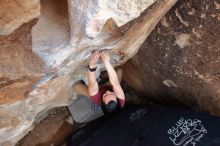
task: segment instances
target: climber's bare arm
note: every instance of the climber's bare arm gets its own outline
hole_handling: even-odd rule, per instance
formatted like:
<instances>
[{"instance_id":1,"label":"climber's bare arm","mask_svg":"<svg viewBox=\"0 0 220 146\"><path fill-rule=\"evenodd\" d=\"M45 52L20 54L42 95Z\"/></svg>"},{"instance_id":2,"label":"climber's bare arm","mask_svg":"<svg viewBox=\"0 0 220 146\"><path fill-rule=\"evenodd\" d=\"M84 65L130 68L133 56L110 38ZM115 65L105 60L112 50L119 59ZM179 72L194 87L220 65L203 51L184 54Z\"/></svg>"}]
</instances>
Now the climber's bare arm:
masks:
<instances>
[{"instance_id":1,"label":"climber's bare arm","mask_svg":"<svg viewBox=\"0 0 220 146\"><path fill-rule=\"evenodd\" d=\"M89 95L91 96L95 95L98 91L99 89L98 84L96 80L96 77L95 72L90 72L92 71L88 70L88 75L87 73L88 81L88 87ZM98 51L95 51L92 55L89 63L89 67L91 68L95 68L96 66L96 64L100 57L100 55Z\"/></svg>"},{"instance_id":2,"label":"climber's bare arm","mask_svg":"<svg viewBox=\"0 0 220 146\"><path fill-rule=\"evenodd\" d=\"M111 64L110 61L110 57L107 51L102 51L100 54L106 68L109 78L110 83L113 87L113 90L118 98L122 99L126 99L125 98L124 92L120 84L120 82L118 78L117 74L115 70Z\"/></svg>"}]
</instances>

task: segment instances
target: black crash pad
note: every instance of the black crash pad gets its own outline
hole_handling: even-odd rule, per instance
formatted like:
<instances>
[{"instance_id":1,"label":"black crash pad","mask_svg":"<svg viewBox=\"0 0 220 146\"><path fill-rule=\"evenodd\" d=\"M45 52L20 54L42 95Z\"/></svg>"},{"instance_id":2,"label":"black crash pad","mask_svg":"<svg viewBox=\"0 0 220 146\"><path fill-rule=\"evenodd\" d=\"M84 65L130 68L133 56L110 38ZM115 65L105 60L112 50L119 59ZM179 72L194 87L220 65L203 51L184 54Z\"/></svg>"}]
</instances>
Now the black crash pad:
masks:
<instances>
[{"instance_id":1,"label":"black crash pad","mask_svg":"<svg viewBox=\"0 0 220 146\"><path fill-rule=\"evenodd\" d=\"M209 114L189 111L187 110L171 108L151 106L128 106L120 112L114 115L109 116L105 116L95 120L89 123L84 127L75 132L70 138L68 146L220 146L220 117L210 116Z\"/></svg>"}]
</instances>

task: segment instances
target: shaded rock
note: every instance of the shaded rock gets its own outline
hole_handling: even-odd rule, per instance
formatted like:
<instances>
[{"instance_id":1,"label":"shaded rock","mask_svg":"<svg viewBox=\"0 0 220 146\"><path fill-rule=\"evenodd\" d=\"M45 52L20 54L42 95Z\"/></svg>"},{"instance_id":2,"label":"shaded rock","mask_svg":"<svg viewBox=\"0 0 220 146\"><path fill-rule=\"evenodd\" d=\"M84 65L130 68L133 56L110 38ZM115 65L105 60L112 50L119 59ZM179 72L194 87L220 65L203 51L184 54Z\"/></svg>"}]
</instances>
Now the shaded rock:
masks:
<instances>
[{"instance_id":1,"label":"shaded rock","mask_svg":"<svg viewBox=\"0 0 220 146\"><path fill-rule=\"evenodd\" d=\"M183 34L179 34L176 36L176 40L175 43L181 48L183 48L187 46L190 46L190 41L189 43L191 36L189 34L181 33Z\"/></svg>"},{"instance_id":2,"label":"shaded rock","mask_svg":"<svg viewBox=\"0 0 220 146\"><path fill-rule=\"evenodd\" d=\"M33 130L26 135L23 139L16 144L16 146L35 146L39 145L44 146L48 146L52 145L55 146L59 146L65 142L68 135L72 133L73 131L73 125L70 124L65 121L65 119L69 114L69 112L67 108L66 107L62 107L58 109L55 109L57 108L51 110L49 113L48 117L47 117L43 120L41 122L37 123Z\"/></svg>"},{"instance_id":3,"label":"shaded rock","mask_svg":"<svg viewBox=\"0 0 220 146\"><path fill-rule=\"evenodd\" d=\"M124 79L126 82L143 96L144 96L149 100L162 104L173 105L180 105L185 106L199 110L209 111L211 114L220 115L220 59L220 39L220 24L217 16L219 12L216 8L216 1L212 0L211 1L207 0L203 1L196 0L194 1L184 0L178 2L176 6L164 17L162 22L158 25L145 42L135 57L134 57L124 65L124 70L125 74ZM188 25L184 24L188 21Z\"/></svg>"}]
</instances>

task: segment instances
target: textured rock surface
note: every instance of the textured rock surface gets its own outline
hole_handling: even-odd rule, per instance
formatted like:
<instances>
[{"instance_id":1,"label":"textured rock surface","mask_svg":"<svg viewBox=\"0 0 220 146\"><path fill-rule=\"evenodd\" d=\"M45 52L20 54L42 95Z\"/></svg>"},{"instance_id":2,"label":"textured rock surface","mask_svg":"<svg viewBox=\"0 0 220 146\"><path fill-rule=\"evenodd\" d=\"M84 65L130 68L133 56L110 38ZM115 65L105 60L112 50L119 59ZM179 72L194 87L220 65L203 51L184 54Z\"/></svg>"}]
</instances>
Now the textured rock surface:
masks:
<instances>
[{"instance_id":1,"label":"textured rock surface","mask_svg":"<svg viewBox=\"0 0 220 146\"><path fill-rule=\"evenodd\" d=\"M28 96L28 94L32 89L32 85L41 78L43 71L44 73L43 63L36 54L33 53L31 49L31 28L35 22L31 22L28 24L24 25L10 35L8 36L0 36L0 73L0 104L6 103L10 103L17 100L22 99Z\"/></svg>"},{"instance_id":2,"label":"textured rock surface","mask_svg":"<svg viewBox=\"0 0 220 146\"><path fill-rule=\"evenodd\" d=\"M149 100L163 104L176 105L183 105L197 109L204 110L216 115L220 115L220 36L219 1L213 0L206 0L202 1L198 0L192 1L188 0L184 0L178 2L167 15L163 18L161 22L151 34L142 46L137 55L128 62L124 67L126 75L124 77L127 83L138 91L142 96L147 97Z\"/></svg>"},{"instance_id":3,"label":"textured rock surface","mask_svg":"<svg viewBox=\"0 0 220 146\"><path fill-rule=\"evenodd\" d=\"M36 145L45 146L52 146L50 145L57 146L61 146L67 139L69 134L72 133L73 129L73 125L70 124L65 121L66 117L70 114L68 109L69 108L65 107L57 108L56 108L50 111L48 116L40 122L35 125L34 129L30 132L20 141L15 145L18 146L38 146Z\"/></svg>"},{"instance_id":4,"label":"textured rock surface","mask_svg":"<svg viewBox=\"0 0 220 146\"><path fill-rule=\"evenodd\" d=\"M68 0L71 7L73 7L70 9L75 11L70 11L70 15L72 19L72 29L78 30L76 31L72 31L72 36L79 36L79 34L86 35L87 37L91 37L93 38L97 36L97 34L101 32L102 28L108 19L113 18L116 23L117 26L121 26L125 24L131 20L139 16L141 12L154 3L157 0L140 0L142 1L135 0L131 1L123 0L116 0L112 1L104 0L88 0L84 1L79 5L75 5L75 4L80 2L77 0ZM80 24L84 24L85 25L80 25Z\"/></svg>"},{"instance_id":5,"label":"textured rock surface","mask_svg":"<svg viewBox=\"0 0 220 146\"><path fill-rule=\"evenodd\" d=\"M132 1L122 0L116 0L112 1L104 0L97 0L92 2L97 7L95 11L92 10L95 8L91 9L90 8L92 7L87 7L92 11L85 11L87 12L86 17L87 15L86 22L86 34L90 37L95 37L101 30L106 21L107 20L111 18L116 22L116 25L120 27L121 26L125 24L129 21L133 19L138 17L142 11L146 9L148 7L156 1L154 0L141 0L143 1L136 0Z\"/></svg>"},{"instance_id":6,"label":"textured rock surface","mask_svg":"<svg viewBox=\"0 0 220 146\"><path fill-rule=\"evenodd\" d=\"M171 7L175 4L176 0L160 0L149 10L144 12L140 17L128 23L129 20L124 21L125 25L118 27L122 24L118 24L117 20L111 19L106 20L100 32L93 38L89 37L86 31L87 23L93 19L88 19L89 21L84 20L91 17L91 13L86 13L99 10L93 3L102 1L84 1L69 0L68 5L70 32L67 25L67 3L60 0L42 1L42 14L31 32L31 28L35 22L31 22L24 25L8 36L0 36L1 46L1 82L1 95L0 115L1 119L0 126L0 145L13 145L32 129L35 123L43 119L52 108L69 105L71 98L76 99L75 94L71 87L75 81L85 77L87 69L87 62L91 53L95 49L111 49L112 60L111 61L115 66L125 62L133 56L138 50L141 45L159 21ZM135 10L136 12L135 18L143 11L144 6ZM98 70L103 69L103 64L98 63ZM16 86L19 92L12 94L10 90L15 90ZM129 16L131 20L135 16ZM115 6L113 11L116 11Z\"/></svg>"},{"instance_id":7,"label":"textured rock surface","mask_svg":"<svg viewBox=\"0 0 220 146\"><path fill-rule=\"evenodd\" d=\"M29 21L40 16L40 5L39 0L1 0L0 3L1 8L0 11L0 35L7 35L9 34L24 23Z\"/></svg>"},{"instance_id":8,"label":"textured rock surface","mask_svg":"<svg viewBox=\"0 0 220 146\"><path fill-rule=\"evenodd\" d=\"M33 27L32 32L32 50L41 57L44 62L45 62L47 66L57 66L63 62L71 51L75 51L70 47L69 43L70 39L70 32L68 18L68 8L67 1L59 0L45 0L41 2L41 14L39 19L36 25Z\"/></svg>"}]
</instances>

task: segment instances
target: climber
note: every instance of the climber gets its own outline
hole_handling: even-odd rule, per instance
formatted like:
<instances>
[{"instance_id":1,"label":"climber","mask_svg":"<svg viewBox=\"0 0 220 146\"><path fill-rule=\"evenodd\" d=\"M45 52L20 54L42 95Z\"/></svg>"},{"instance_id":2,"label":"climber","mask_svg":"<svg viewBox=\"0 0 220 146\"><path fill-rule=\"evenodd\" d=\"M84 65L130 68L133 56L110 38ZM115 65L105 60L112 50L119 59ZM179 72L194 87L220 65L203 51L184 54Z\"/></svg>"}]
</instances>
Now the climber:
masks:
<instances>
[{"instance_id":1,"label":"climber","mask_svg":"<svg viewBox=\"0 0 220 146\"><path fill-rule=\"evenodd\" d=\"M111 64L110 61L110 57L108 52L106 51L95 51L92 55L89 62L88 69L87 77L88 79L88 86L81 82L76 83L73 87L74 90L78 93L85 96L90 97L90 98L96 105L100 105L104 113L108 114L113 113L117 111L124 106L125 102L125 95L120 83L122 75L122 70L118 68L117 73ZM96 79L96 70L97 66L96 65L97 61L101 58L106 68L109 79L109 81L103 85L99 87L98 83Z\"/></svg>"}]
</instances>

